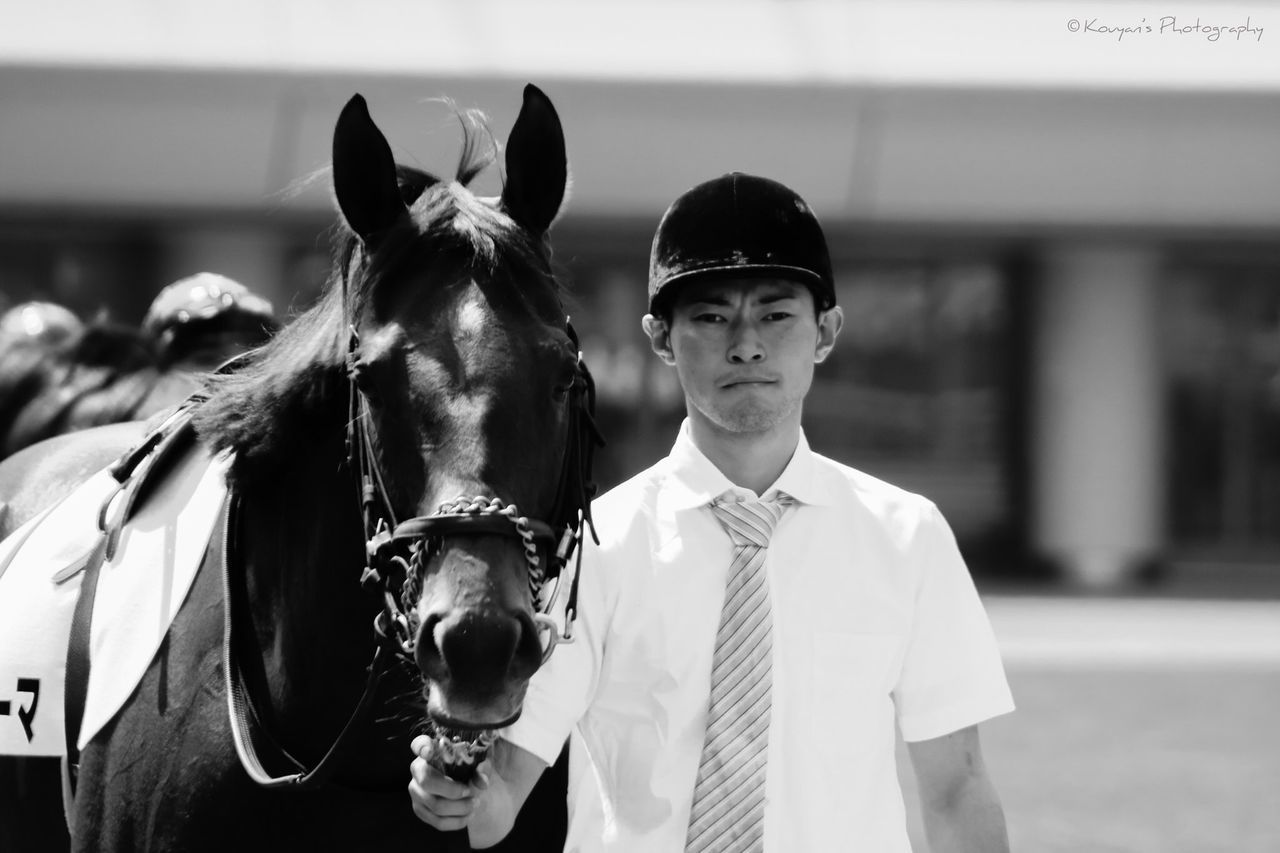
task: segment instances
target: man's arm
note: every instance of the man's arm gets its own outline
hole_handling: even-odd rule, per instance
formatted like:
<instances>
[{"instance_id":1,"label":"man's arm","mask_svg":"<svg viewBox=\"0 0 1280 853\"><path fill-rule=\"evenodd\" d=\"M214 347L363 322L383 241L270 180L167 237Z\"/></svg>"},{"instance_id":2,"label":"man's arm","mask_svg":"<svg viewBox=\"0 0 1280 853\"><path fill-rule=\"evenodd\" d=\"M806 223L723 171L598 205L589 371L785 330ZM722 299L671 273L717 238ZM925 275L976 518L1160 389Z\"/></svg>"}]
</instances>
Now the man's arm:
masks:
<instances>
[{"instance_id":1,"label":"man's arm","mask_svg":"<svg viewBox=\"0 0 1280 853\"><path fill-rule=\"evenodd\" d=\"M490 755L480 766L472 783L464 784L453 781L429 764L426 757L432 741L424 735L414 739L412 746L417 757L412 762L409 789L414 812L423 821L440 830L468 829L471 847L481 849L496 845L511 831L520 810L539 778L548 765L531 752L499 738L493 744Z\"/></svg>"},{"instance_id":2,"label":"man's arm","mask_svg":"<svg viewBox=\"0 0 1280 853\"><path fill-rule=\"evenodd\" d=\"M987 773L976 725L933 739L908 743L908 750L917 779L927 839L932 853L1008 853L1009 845L1003 811L997 794Z\"/></svg>"}]
</instances>

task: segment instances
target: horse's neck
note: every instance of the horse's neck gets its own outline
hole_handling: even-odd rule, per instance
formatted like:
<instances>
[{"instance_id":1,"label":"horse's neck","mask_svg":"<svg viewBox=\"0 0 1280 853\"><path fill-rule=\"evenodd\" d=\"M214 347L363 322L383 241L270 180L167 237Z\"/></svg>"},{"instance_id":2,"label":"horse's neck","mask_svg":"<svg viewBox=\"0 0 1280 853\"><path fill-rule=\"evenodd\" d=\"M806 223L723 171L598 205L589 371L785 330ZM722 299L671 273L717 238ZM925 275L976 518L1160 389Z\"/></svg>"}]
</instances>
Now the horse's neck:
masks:
<instances>
[{"instance_id":1,"label":"horse's neck","mask_svg":"<svg viewBox=\"0 0 1280 853\"><path fill-rule=\"evenodd\" d=\"M363 546L355 485L346 473L311 456L310 463L297 466L272 483L241 492L234 555L243 568L253 621L273 711L279 724L299 733L303 743L308 733L333 732L359 696L374 643L370 596L360 590Z\"/></svg>"}]
</instances>

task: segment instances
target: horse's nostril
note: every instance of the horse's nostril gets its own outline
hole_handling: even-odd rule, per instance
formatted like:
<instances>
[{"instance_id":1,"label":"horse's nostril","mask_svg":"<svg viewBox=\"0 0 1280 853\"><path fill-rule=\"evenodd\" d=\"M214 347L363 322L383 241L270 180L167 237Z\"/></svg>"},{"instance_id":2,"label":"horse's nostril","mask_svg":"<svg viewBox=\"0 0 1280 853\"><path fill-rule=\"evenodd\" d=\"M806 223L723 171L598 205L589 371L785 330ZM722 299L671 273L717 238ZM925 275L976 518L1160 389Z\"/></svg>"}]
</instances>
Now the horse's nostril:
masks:
<instances>
[{"instance_id":1,"label":"horse's nostril","mask_svg":"<svg viewBox=\"0 0 1280 853\"><path fill-rule=\"evenodd\" d=\"M420 671L428 678L439 680L446 675L447 669L436 640L436 628L442 620L442 615L438 613L429 613L422 621L415 639L415 658Z\"/></svg>"},{"instance_id":2,"label":"horse's nostril","mask_svg":"<svg viewBox=\"0 0 1280 853\"><path fill-rule=\"evenodd\" d=\"M455 684L488 685L492 686L506 683L512 678L527 678L537 667L541 652L532 619L524 614L490 609L454 611L435 621L434 631L429 634L424 623L418 655L424 674L432 676L431 665L439 667ZM431 653L424 653L423 648L426 644L432 647Z\"/></svg>"},{"instance_id":3,"label":"horse's nostril","mask_svg":"<svg viewBox=\"0 0 1280 853\"><path fill-rule=\"evenodd\" d=\"M516 679L526 679L532 676L541 664L543 655L543 644L537 625L530 614L522 612L516 617L520 628L519 641L514 655L511 661L510 676Z\"/></svg>"}]
</instances>

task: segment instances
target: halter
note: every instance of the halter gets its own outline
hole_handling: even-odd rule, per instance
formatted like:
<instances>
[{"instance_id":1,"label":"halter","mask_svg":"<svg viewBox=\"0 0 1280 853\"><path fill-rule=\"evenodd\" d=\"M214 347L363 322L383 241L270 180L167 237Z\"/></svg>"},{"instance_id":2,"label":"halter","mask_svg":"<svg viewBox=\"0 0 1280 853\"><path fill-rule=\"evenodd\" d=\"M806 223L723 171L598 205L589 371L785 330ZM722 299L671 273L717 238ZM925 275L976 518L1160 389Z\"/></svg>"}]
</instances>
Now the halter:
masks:
<instances>
[{"instance_id":1,"label":"halter","mask_svg":"<svg viewBox=\"0 0 1280 853\"><path fill-rule=\"evenodd\" d=\"M416 600L428 558L439 551L446 536L512 536L521 540L537 629L548 636L542 659L544 664L559 643L573 643L581 562L581 542L584 525L596 537L589 504L596 491L591 479L594 448L604 443L594 422L595 385L579 349L574 380L569 392L566 444L554 506L548 522L521 515L516 506L491 496L463 496L441 503L435 513L398 522L372 445L368 399L351 378L347 442L348 462L357 476L361 516L366 540L362 587L380 589L384 606L373 622L376 636L396 654L413 661L416 649ZM561 631L551 616L561 590L564 567L577 555ZM359 352L359 335L351 325L347 359L349 373L353 373ZM576 350L580 339L566 317L566 330Z\"/></svg>"}]
</instances>

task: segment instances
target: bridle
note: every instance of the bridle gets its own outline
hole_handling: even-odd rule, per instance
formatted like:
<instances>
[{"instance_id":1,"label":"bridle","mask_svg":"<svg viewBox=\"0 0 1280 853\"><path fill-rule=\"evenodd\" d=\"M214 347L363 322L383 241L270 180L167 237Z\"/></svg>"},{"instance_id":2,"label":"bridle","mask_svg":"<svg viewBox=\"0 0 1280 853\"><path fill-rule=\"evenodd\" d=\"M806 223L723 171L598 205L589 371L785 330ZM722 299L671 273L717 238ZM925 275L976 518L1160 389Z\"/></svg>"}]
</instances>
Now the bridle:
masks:
<instances>
[{"instance_id":1,"label":"bridle","mask_svg":"<svg viewBox=\"0 0 1280 853\"><path fill-rule=\"evenodd\" d=\"M435 513L398 522L372 445L369 400L353 378L349 380L350 396L346 445L348 462L357 478L360 508L366 543L362 586L379 590L384 604L374 623L375 634L393 653L412 661L416 650L416 600L427 560L440 549L444 537L494 535L515 537L521 541L536 625L548 637L541 660L545 663L559 643L573 643L581 562L581 540L585 527L596 537L589 504L596 491L592 478L593 449L604 444L594 420L595 383L580 350L577 333L566 317L566 331L578 353L574 380L568 392L565 448L555 502L547 521L522 516L515 505L492 496L463 496L441 503ZM551 615L558 600L566 567L576 554L577 559L565 607L562 630ZM352 326L347 351L348 371L353 373L359 357L359 335Z\"/></svg>"},{"instance_id":2,"label":"bridle","mask_svg":"<svg viewBox=\"0 0 1280 853\"><path fill-rule=\"evenodd\" d=\"M566 444L554 505L547 521L520 516L516 506L491 496L462 497L443 503L434 514L397 521L372 442L370 404L353 377L359 357L359 337L353 324L348 323L347 366L350 392L346 444L348 465L355 476L366 545L360 584L381 594L382 608L374 619L375 649L361 698L339 735L316 765L308 769L282 749L262 726L234 651L230 558L234 501L229 502L223 555L226 602L225 673L234 744L243 768L255 783L266 788L314 789L324 783L333 770L344 745L372 709L380 679L395 657L414 662L416 601L427 559L440 548L444 537L494 535L517 537L521 541L538 630L549 635L542 659L544 663L560 643L573 643L584 528L596 538L591 512L593 454L604 443L594 421L595 385L581 352L579 338L567 317L565 330L578 353L574 380L567 399ZM473 740L443 738L448 773L466 773L482 759L493 733L480 731ZM577 557L560 630L551 615L560 594L565 567ZM259 754L265 752L273 765L295 767L299 771L277 777L268 771Z\"/></svg>"}]
</instances>

